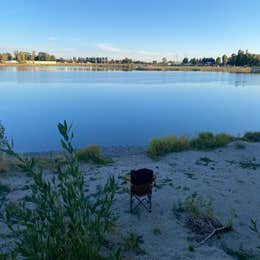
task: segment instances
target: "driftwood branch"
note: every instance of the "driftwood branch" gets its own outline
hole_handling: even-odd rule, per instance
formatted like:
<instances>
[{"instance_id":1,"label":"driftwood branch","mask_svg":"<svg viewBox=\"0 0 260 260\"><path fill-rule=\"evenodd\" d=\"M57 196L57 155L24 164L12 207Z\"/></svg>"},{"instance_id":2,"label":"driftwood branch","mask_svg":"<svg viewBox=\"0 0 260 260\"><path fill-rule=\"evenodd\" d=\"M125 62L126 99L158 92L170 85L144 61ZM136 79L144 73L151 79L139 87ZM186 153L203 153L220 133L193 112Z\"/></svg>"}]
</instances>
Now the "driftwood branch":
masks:
<instances>
[{"instance_id":1,"label":"driftwood branch","mask_svg":"<svg viewBox=\"0 0 260 260\"><path fill-rule=\"evenodd\" d=\"M207 237L200 242L199 243L196 247L198 247L205 243L206 242L212 237L219 232L224 231L226 232L230 230L228 227L224 226L222 226L222 227L214 229Z\"/></svg>"}]
</instances>

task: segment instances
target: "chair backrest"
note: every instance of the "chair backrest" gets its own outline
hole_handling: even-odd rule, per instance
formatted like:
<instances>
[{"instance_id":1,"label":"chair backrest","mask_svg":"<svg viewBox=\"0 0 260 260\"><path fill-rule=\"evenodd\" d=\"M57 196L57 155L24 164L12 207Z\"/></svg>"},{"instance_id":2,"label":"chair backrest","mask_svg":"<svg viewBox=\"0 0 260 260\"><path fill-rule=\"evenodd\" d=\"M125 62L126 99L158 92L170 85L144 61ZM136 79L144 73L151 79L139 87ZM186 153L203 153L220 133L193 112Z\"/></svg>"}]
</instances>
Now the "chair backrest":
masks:
<instances>
[{"instance_id":1,"label":"chair backrest","mask_svg":"<svg viewBox=\"0 0 260 260\"><path fill-rule=\"evenodd\" d=\"M149 169L144 168L142 169L136 170L132 170L130 174L131 176L131 183L135 185L151 184L153 181L153 171Z\"/></svg>"},{"instance_id":2,"label":"chair backrest","mask_svg":"<svg viewBox=\"0 0 260 260\"><path fill-rule=\"evenodd\" d=\"M154 175L152 170L144 168L145 169L133 170L132 170L130 174L131 176L131 192L139 196L142 196L153 193L152 192L152 184L154 179Z\"/></svg>"}]
</instances>

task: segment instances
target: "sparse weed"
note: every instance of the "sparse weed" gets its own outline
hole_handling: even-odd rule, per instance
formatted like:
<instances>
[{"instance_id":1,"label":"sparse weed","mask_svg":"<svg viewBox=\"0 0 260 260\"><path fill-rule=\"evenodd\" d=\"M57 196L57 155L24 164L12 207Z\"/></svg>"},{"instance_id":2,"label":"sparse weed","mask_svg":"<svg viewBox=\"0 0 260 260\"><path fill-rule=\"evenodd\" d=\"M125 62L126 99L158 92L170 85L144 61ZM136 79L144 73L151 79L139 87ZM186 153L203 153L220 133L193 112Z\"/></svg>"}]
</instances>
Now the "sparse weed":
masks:
<instances>
[{"instance_id":1,"label":"sparse weed","mask_svg":"<svg viewBox=\"0 0 260 260\"><path fill-rule=\"evenodd\" d=\"M260 168L260 163L257 163L253 160L248 159L240 162L239 163L240 167L244 169L251 169L256 170L259 166Z\"/></svg>"},{"instance_id":2,"label":"sparse weed","mask_svg":"<svg viewBox=\"0 0 260 260\"><path fill-rule=\"evenodd\" d=\"M250 230L256 233L258 233L257 222L257 220L256 219L252 219L251 217L250 221L250 225L249 226Z\"/></svg>"},{"instance_id":3,"label":"sparse weed","mask_svg":"<svg viewBox=\"0 0 260 260\"><path fill-rule=\"evenodd\" d=\"M188 249L190 252L194 252L195 250L193 245L189 245Z\"/></svg>"},{"instance_id":4,"label":"sparse weed","mask_svg":"<svg viewBox=\"0 0 260 260\"><path fill-rule=\"evenodd\" d=\"M238 150L242 150L246 148L245 144L241 143L243 142L238 142L236 143L235 144L235 148Z\"/></svg>"},{"instance_id":5,"label":"sparse weed","mask_svg":"<svg viewBox=\"0 0 260 260\"><path fill-rule=\"evenodd\" d=\"M157 236L162 234L160 229L158 228L154 228L153 230L153 234Z\"/></svg>"},{"instance_id":6,"label":"sparse weed","mask_svg":"<svg viewBox=\"0 0 260 260\"><path fill-rule=\"evenodd\" d=\"M196 162L197 166L198 165L208 166L209 163L213 163L214 161L207 157L203 157L199 158Z\"/></svg>"},{"instance_id":7,"label":"sparse weed","mask_svg":"<svg viewBox=\"0 0 260 260\"><path fill-rule=\"evenodd\" d=\"M173 205L173 211L177 218L183 221L186 226L192 230L195 234L202 235L209 234L212 230L214 228L222 227L222 225L217 219L214 215L214 209L210 200L209 201L203 200L204 199L196 194L192 197L188 196L183 202L178 201L178 203Z\"/></svg>"},{"instance_id":8,"label":"sparse weed","mask_svg":"<svg viewBox=\"0 0 260 260\"><path fill-rule=\"evenodd\" d=\"M229 219L226 223L225 225L228 230L233 230L233 223L232 219Z\"/></svg>"},{"instance_id":9,"label":"sparse weed","mask_svg":"<svg viewBox=\"0 0 260 260\"><path fill-rule=\"evenodd\" d=\"M127 251L130 250L134 251L137 254L145 254L145 251L141 248L141 244L145 243L144 242L141 235L139 235L136 233L128 233L124 238L123 236L122 242L122 246L123 250Z\"/></svg>"},{"instance_id":10,"label":"sparse weed","mask_svg":"<svg viewBox=\"0 0 260 260\"><path fill-rule=\"evenodd\" d=\"M230 248L226 246L223 247L223 248L226 253L231 256L235 258L235 259L242 260L258 260L260 259L260 255L248 250L243 249L242 245L238 250L237 250Z\"/></svg>"}]
</instances>

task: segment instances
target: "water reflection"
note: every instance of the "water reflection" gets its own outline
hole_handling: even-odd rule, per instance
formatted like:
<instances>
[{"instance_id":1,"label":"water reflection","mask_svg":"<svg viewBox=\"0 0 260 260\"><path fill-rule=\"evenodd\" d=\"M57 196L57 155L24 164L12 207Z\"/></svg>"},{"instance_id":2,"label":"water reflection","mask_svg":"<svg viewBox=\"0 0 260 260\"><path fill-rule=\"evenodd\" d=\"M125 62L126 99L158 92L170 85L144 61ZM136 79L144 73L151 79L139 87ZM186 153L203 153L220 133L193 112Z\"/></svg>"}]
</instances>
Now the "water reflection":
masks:
<instances>
[{"instance_id":1,"label":"water reflection","mask_svg":"<svg viewBox=\"0 0 260 260\"><path fill-rule=\"evenodd\" d=\"M59 140L57 134L56 123L65 119L73 123L76 136L76 144L80 146L92 143L103 145L140 145L147 144L152 137L170 134L179 134L186 133L192 135L200 131L227 132L234 134L241 134L247 130L255 131L260 129L260 122L259 118L260 110L260 75L252 74L242 74L195 72L105 72L81 71L82 67L56 67L51 66L47 67L30 67L25 71L26 67L19 67L0 68L0 118L4 123L10 136L14 138L17 150L24 151L53 150L59 148Z\"/></svg>"}]
</instances>

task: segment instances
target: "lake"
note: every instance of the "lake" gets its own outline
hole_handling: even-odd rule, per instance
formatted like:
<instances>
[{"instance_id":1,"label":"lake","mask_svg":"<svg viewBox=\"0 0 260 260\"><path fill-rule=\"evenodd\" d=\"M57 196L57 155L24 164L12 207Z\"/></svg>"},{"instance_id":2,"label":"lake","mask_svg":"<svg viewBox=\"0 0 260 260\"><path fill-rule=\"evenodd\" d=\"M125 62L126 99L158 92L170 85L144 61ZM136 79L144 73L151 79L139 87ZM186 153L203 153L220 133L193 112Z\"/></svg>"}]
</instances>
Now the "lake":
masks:
<instances>
[{"instance_id":1,"label":"lake","mask_svg":"<svg viewBox=\"0 0 260 260\"><path fill-rule=\"evenodd\" d=\"M151 138L165 135L186 133L192 136L201 131L226 132L236 135L242 135L246 130L255 131L260 131L260 75L254 74L237 74L213 72L105 72L85 71L82 67L0 67L0 119L6 128L8 136L14 139L16 151L41 151L56 150L60 147L56 123L66 120L73 123L73 128L75 135L75 143L78 147L90 144L98 144L103 146L122 145L147 145Z\"/></svg>"}]
</instances>

